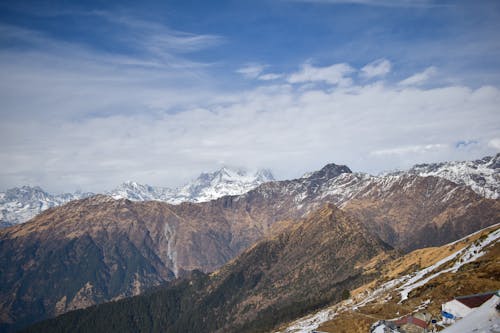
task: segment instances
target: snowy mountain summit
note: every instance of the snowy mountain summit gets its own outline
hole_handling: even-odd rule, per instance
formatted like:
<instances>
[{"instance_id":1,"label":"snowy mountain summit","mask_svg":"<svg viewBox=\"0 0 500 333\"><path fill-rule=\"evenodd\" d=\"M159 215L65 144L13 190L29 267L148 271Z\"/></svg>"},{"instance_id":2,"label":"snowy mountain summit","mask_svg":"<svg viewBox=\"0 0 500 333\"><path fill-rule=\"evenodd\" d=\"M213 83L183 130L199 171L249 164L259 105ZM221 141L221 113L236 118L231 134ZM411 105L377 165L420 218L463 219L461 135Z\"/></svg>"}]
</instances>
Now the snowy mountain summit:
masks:
<instances>
[{"instance_id":1,"label":"snowy mountain summit","mask_svg":"<svg viewBox=\"0 0 500 333\"><path fill-rule=\"evenodd\" d=\"M93 195L93 193L82 193L78 192L74 193L68 193L57 195L53 195L43 191L40 187L23 186L10 189L5 192L0 193L0 228L24 222L32 218L44 210L61 205L70 201L84 198Z\"/></svg>"},{"instance_id":2,"label":"snowy mountain summit","mask_svg":"<svg viewBox=\"0 0 500 333\"><path fill-rule=\"evenodd\" d=\"M213 200L226 195L239 195L248 192L262 183L274 180L272 173L266 169L260 170L253 174L240 169L232 169L225 166L220 169L211 173L202 173L194 180L181 187L174 189L162 187L157 187L139 184L135 182L126 182L107 194L116 199L121 199L125 198L134 201L156 200L176 204L183 202L203 202Z\"/></svg>"},{"instance_id":3,"label":"snowy mountain summit","mask_svg":"<svg viewBox=\"0 0 500 333\"><path fill-rule=\"evenodd\" d=\"M173 203L178 203L186 201L193 202L202 202L209 201L227 195L239 195L247 192L266 182L273 181L274 177L270 171L266 169L260 170L253 174L250 174L243 170L237 170L224 167L212 173L203 173L196 179L177 190L177 192L171 199L166 201Z\"/></svg>"},{"instance_id":4,"label":"snowy mountain summit","mask_svg":"<svg viewBox=\"0 0 500 333\"><path fill-rule=\"evenodd\" d=\"M131 181L124 182L113 190L104 193L116 199L126 199L134 201L161 201L176 204L183 202L203 202L213 200L226 195L238 195L248 192L263 183L275 180L270 170L263 169L251 174L244 170L224 167L212 173L203 173L194 180L181 187L173 189L165 187L152 186ZM0 192L0 228L6 227L25 222L47 209L61 205L70 201L85 198L96 194L92 193L67 193L59 195L53 195L44 191L39 187L22 186L10 189L5 192Z\"/></svg>"},{"instance_id":5,"label":"snowy mountain summit","mask_svg":"<svg viewBox=\"0 0 500 333\"><path fill-rule=\"evenodd\" d=\"M444 178L461 185L465 185L470 187L477 193L484 197L494 199L500 198L500 153L495 156L488 156L478 160L470 161L460 161L426 164L417 164L407 172L421 176L434 176Z\"/></svg>"},{"instance_id":6,"label":"snowy mountain summit","mask_svg":"<svg viewBox=\"0 0 500 333\"><path fill-rule=\"evenodd\" d=\"M172 190L168 188L158 187L152 186L145 184L140 184L136 182L132 181L126 181L117 187L113 190L105 193L115 199L127 199L133 201L150 201L154 200L159 201L167 201L167 199L171 194Z\"/></svg>"}]
</instances>

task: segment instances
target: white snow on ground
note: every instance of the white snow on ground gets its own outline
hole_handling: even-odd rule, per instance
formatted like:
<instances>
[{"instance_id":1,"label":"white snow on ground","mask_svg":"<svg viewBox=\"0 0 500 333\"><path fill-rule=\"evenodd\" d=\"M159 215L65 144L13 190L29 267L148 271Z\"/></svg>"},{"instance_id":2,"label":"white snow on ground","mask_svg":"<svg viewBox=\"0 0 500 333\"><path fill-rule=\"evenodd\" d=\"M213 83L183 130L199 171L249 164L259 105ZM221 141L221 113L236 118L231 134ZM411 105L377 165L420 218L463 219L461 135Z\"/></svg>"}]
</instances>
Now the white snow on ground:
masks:
<instances>
[{"instance_id":1,"label":"white snow on ground","mask_svg":"<svg viewBox=\"0 0 500 333\"><path fill-rule=\"evenodd\" d=\"M496 295L468 315L451 326L441 331L443 333L500 333L500 313L495 308L500 301L500 297Z\"/></svg>"},{"instance_id":2,"label":"white snow on ground","mask_svg":"<svg viewBox=\"0 0 500 333\"><path fill-rule=\"evenodd\" d=\"M298 321L293 324L281 333L309 333L313 330L317 328L322 323L332 319L336 313L333 309L328 308L319 312L314 315Z\"/></svg>"},{"instance_id":3,"label":"white snow on ground","mask_svg":"<svg viewBox=\"0 0 500 333\"><path fill-rule=\"evenodd\" d=\"M385 324L384 322L380 321L372 325L370 332L371 333L399 333L401 332L396 329L392 329Z\"/></svg>"},{"instance_id":4,"label":"white snow on ground","mask_svg":"<svg viewBox=\"0 0 500 333\"><path fill-rule=\"evenodd\" d=\"M476 260L484 254L482 251L485 247L496 241L500 238L500 228L488 235L485 239L477 241L471 245L462 249L439 261L435 264L419 271L416 275L411 278L401 287L401 302L407 299L410 292L415 289L426 284L429 281L446 272L455 272L462 266L468 263ZM455 263L449 268L439 271L424 278L428 274L451 260L455 260Z\"/></svg>"},{"instance_id":5,"label":"white snow on ground","mask_svg":"<svg viewBox=\"0 0 500 333\"><path fill-rule=\"evenodd\" d=\"M334 319L338 314L348 310L355 310L380 297L386 292L392 289L403 281L403 278L389 281L384 284L375 290L363 295L358 302L352 300L348 300L320 311L318 313L301 318L291 324L289 327L282 331L277 333L309 333L313 330L318 328L324 322Z\"/></svg>"}]
</instances>

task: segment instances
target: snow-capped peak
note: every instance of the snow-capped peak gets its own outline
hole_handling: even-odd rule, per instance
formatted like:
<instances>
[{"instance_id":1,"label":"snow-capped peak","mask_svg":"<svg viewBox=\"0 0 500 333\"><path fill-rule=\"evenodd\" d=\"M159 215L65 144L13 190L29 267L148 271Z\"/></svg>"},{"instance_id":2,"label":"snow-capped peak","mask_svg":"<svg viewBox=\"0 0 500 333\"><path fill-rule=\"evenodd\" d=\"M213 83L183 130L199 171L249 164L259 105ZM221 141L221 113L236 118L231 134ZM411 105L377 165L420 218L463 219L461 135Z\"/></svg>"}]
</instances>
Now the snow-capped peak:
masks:
<instances>
[{"instance_id":1,"label":"snow-capped peak","mask_svg":"<svg viewBox=\"0 0 500 333\"><path fill-rule=\"evenodd\" d=\"M245 193L265 182L274 180L271 171L264 169L253 173L249 173L242 169L234 169L226 167L220 169L211 173L203 173L193 181L178 189L176 195L167 201L174 203L178 203L186 201L193 202L200 202L209 201L227 195L237 195Z\"/></svg>"},{"instance_id":2,"label":"snow-capped peak","mask_svg":"<svg viewBox=\"0 0 500 333\"><path fill-rule=\"evenodd\" d=\"M200 202L209 201L227 195L238 195L249 191L263 183L274 180L272 174L269 170L263 169L252 174L242 169L235 169L227 167L223 167L213 172L201 174L194 180L181 187L173 189L148 185L129 180L121 184L111 191L104 193L114 199L126 199L134 201L161 201L176 204L183 202ZM67 193L59 195L53 195L44 191L39 187L22 186L17 188L13 188L0 193L0 228L27 221L46 209L66 203L70 201L94 195L93 193Z\"/></svg>"},{"instance_id":3,"label":"snow-capped peak","mask_svg":"<svg viewBox=\"0 0 500 333\"><path fill-rule=\"evenodd\" d=\"M151 200L162 201L177 204L183 202L200 202L209 201L227 195L237 195L242 194L252 189L265 182L274 180L272 173L268 170L260 170L253 174L241 169L234 169L225 166L211 173L201 173L197 178L181 187L174 189L163 187L157 187L130 181L125 182L112 191L106 193L116 199L127 199L135 201L142 201Z\"/></svg>"},{"instance_id":4,"label":"snow-capped peak","mask_svg":"<svg viewBox=\"0 0 500 333\"><path fill-rule=\"evenodd\" d=\"M482 196L489 198L496 199L500 197L500 153L495 156L488 156L478 160L470 161L458 161L438 163L428 164L418 164L411 168L407 173L415 174L421 176L434 176L444 178L461 185L465 185L471 187L474 191Z\"/></svg>"},{"instance_id":5,"label":"snow-capped peak","mask_svg":"<svg viewBox=\"0 0 500 333\"><path fill-rule=\"evenodd\" d=\"M162 201L168 189L159 187L155 187L145 184L140 184L136 182L132 181L126 181L112 191L106 193L115 199L127 199L135 201L158 200Z\"/></svg>"},{"instance_id":6,"label":"snow-capped peak","mask_svg":"<svg viewBox=\"0 0 500 333\"><path fill-rule=\"evenodd\" d=\"M12 188L0 194L0 228L24 222L34 217L42 211L52 207L58 206L72 200L80 199L92 195L92 193L83 193L79 192L73 193L66 193L58 195L53 195L46 192L37 186L23 186L21 187Z\"/></svg>"}]
</instances>

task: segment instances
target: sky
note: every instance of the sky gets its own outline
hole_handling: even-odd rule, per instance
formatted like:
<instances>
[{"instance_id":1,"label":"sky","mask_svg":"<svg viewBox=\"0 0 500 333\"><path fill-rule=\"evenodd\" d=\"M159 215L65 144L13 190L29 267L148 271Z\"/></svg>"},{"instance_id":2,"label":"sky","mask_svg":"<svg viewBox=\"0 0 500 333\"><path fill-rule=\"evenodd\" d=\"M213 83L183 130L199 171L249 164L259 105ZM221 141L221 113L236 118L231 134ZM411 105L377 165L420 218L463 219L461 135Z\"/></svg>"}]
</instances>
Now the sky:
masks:
<instances>
[{"instance_id":1,"label":"sky","mask_svg":"<svg viewBox=\"0 0 500 333\"><path fill-rule=\"evenodd\" d=\"M407 168L416 163L473 159L500 153L500 1L377 0L129 1L20 1L0 1L0 190L23 185L37 185L52 193L109 190L126 180L160 186L177 186L205 171L214 171L222 166L271 169L277 179L294 178L330 163L347 164L352 170L372 173Z\"/></svg>"}]
</instances>

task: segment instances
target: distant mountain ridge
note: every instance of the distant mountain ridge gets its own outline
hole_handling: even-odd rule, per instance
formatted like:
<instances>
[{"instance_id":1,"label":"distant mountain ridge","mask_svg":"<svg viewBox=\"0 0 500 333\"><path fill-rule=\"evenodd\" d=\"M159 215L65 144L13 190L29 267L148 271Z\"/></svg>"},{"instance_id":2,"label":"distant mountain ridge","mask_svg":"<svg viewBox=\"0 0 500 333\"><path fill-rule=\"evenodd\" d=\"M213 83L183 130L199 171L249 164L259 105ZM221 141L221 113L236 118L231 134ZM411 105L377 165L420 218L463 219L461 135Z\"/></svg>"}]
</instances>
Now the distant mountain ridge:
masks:
<instances>
[{"instance_id":1,"label":"distant mountain ridge","mask_svg":"<svg viewBox=\"0 0 500 333\"><path fill-rule=\"evenodd\" d=\"M41 211L64 204L71 201L85 198L94 195L93 193L83 193L79 192L71 193L66 193L58 195L53 195L44 191L39 187L22 186L10 189L5 192L0 192L0 228L6 227L24 222L39 214Z\"/></svg>"},{"instance_id":2,"label":"distant mountain ridge","mask_svg":"<svg viewBox=\"0 0 500 333\"><path fill-rule=\"evenodd\" d=\"M271 170L262 169L252 174L242 169L234 169L226 167L220 169L211 173L201 173L197 178L181 187L173 189L165 187L157 187L148 185L144 185L129 181L122 184L115 189L106 193L115 199L126 199L134 201L149 201L147 200L161 201L173 204L178 204L182 202L204 202L212 200L228 195L239 195L245 193L263 183L274 180Z\"/></svg>"},{"instance_id":3,"label":"distant mountain ridge","mask_svg":"<svg viewBox=\"0 0 500 333\"><path fill-rule=\"evenodd\" d=\"M206 202L227 195L239 195L245 193L263 183L275 180L270 170L262 169L252 174L244 170L238 170L224 167L212 173L203 173L197 178L181 187L174 189L163 187L152 186L131 181L125 182L114 189L104 193L116 199L127 199L133 201L161 201L176 204L183 202ZM48 208L56 207L74 200L86 198L97 194L92 192L83 193L79 192L54 195L46 192L39 187L24 186L10 189L5 192L0 192L0 228L26 222Z\"/></svg>"},{"instance_id":4,"label":"distant mountain ridge","mask_svg":"<svg viewBox=\"0 0 500 333\"><path fill-rule=\"evenodd\" d=\"M487 156L481 159L471 161L455 162L457 161L427 164L418 164L412 167L407 173L423 176L434 176L444 178L461 185L465 185L470 187L477 193L484 197L492 199L496 199L500 197L500 153L495 156ZM402 172L395 172L397 174Z\"/></svg>"},{"instance_id":5,"label":"distant mountain ridge","mask_svg":"<svg viewBox=\"0 0 500 333\"><path fill-rule=\"evenodd\" d=\"M353 173L348 167L334 172L345 175L339 178L332 177L328 174L323 174L319 171L306 173L301 179L328 177L335 180L327 188L323 187L324 196L335 194L337 198L336 204L341 204L356 193L362 190L372 182L389 182L397 180L401 176L410 174L424 177L433 176L446 179L460 185L468 186L477 193L485 198L496 199L500 197L500 153L493 156L489 156L472 161L456 161L426 164L418 164L405 171L397 171L384 173L378 176L374 176L364 173ZM117 199L126 199L134 201L161 201L174 204L178 204L182 202L204 202L216 199L227 195L241 195L255 188L263 183L275 180L270 170L262 169L251 175L243 170L224 167L212 173L203 173L194 180L181 187L175 189L164 187L152 186L131 181L124 182L113 190L103 193ZM39 187L24 186L10 189L5 192L0 192L0 228L6 227L27 221L46 209L64 204L70 201L82 199L96 194L94 193L67 193L59 195L53 195L44 191Z\"/></svg>"}]
</instances>

